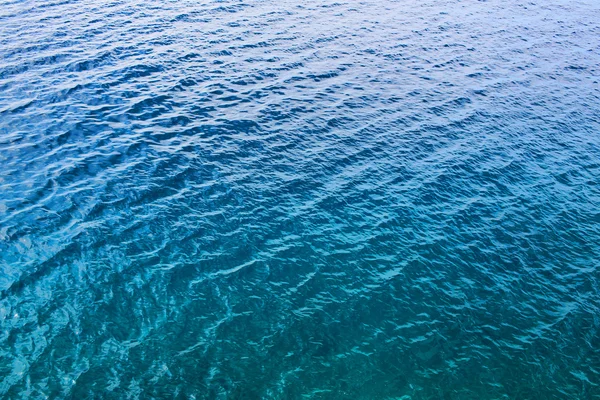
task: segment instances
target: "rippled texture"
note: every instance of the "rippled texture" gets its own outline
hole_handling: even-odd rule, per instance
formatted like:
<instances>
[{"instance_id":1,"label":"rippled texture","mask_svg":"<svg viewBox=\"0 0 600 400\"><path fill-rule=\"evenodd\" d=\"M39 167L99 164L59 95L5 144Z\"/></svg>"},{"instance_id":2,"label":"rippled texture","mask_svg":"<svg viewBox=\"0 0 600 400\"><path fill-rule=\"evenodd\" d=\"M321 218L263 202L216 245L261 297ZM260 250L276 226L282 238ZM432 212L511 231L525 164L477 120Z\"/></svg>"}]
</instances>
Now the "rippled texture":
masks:
<instances>
[{"instance_id":1,"label":"rippled texture","mask_svg":"<svg viewBox=\"0 0 600 400\"><path fill-rule=\"evenodd\" d=\"M0 395L9 398L357 399L600 399L600 40L600 3L556 0L537 2L504 1L470 2L454 0L334 2L327 0L293 1L117 2L69 1L7 1L0 9Z\"/></svg>"}]
</instances>

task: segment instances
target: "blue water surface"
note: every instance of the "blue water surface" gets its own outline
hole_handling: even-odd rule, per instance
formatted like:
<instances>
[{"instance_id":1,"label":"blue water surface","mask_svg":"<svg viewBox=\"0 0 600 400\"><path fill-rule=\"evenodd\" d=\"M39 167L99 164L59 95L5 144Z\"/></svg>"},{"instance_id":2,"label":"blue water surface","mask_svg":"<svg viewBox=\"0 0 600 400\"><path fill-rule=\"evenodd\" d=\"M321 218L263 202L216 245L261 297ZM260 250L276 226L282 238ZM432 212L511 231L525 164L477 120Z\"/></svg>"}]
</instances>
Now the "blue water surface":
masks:
<instances>
[{"instance_id":1,"label":"blue water surface","mask_svg":"<svg viewBox=\"0 0 600 400\"><path fill-rule=\"evenodd\" d=\"M520 1L390 0L237 0L173 1L7 0L0 6L0 398L14 399L600 399L600 2L593 0Z\"/></svg>"}]
</instances>

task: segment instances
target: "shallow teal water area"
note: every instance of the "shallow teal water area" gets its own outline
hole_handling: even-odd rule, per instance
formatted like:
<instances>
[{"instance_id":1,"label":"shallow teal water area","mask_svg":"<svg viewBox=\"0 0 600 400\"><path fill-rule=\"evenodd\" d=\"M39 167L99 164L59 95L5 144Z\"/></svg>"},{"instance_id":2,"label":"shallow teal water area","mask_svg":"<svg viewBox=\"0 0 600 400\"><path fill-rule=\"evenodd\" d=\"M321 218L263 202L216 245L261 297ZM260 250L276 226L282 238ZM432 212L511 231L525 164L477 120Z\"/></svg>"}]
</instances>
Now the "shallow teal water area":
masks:
<instances>
[{"instance_id":1,"label":"shallow teal water area","mask_svg":"<svg viewBox=\"0 0 600 400\"><path fill-rule=\"evenodd\" d=\"M439 0L407 1L258 0L154 1L5 1L0 8L0 398L14 399L600 399L600 4L596 1Z\"/></svg>"}]
</instances>

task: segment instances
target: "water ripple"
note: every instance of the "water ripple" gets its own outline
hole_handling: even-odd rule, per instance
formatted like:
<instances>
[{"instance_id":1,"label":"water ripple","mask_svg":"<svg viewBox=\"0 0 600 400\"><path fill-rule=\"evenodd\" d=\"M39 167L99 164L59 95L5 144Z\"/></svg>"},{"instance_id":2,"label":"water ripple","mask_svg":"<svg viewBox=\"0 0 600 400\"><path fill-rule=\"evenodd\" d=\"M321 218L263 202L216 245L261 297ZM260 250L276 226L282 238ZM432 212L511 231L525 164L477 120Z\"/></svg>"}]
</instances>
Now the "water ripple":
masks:
<instances>
[{"instance_id":1,"label":"water ripple","mask_svg":"<svg viewBox=\"0 0 600 400\"><path fill-rule=\"evenodd\" d=\"M592 1L530 3L487 1L476 5L450 0L409 3L396 2L263 1L254 3L228 1L161 3L42 1L6 1L0 13L0 396L7 398L138 398L527 399L600 398L600 288L599 271L600 215L599 8Z\"/></svg>"}]
</instances>

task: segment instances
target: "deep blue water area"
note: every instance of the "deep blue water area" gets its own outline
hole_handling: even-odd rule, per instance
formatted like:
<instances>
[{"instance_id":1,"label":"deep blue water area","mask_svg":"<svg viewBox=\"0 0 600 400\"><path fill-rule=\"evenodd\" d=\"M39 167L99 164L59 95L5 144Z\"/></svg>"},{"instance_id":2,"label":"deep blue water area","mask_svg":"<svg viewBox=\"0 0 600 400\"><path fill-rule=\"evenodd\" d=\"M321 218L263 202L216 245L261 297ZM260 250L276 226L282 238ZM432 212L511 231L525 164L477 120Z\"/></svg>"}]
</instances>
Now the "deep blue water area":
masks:
<instances>
[{"instance_id":1,"label":"deep blue water area","mask_svg":"<svg viewBox=\"0 0 600 400\"><path fill-rule=\"evenodd\" d=\"M0 8L0 398L13 399L600 399L600 1L332 0L268 0L138 1L8 0Z\"/></svg>"}]
</instances>

